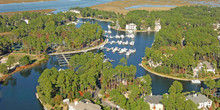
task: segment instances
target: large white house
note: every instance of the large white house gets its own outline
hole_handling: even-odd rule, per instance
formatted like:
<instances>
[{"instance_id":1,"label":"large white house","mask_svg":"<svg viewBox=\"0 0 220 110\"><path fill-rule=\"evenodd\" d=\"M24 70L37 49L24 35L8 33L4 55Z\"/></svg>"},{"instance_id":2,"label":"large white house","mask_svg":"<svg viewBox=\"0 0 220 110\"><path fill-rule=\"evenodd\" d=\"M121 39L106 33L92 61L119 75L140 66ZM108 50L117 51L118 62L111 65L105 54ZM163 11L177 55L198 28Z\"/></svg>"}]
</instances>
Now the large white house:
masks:
<instances>
[{"instance_id":1,"label":"large white house","mask_svg":"<svg viewBox=\"0 0 220 110\"><path fill-rule=\"evenodd\" d=\"M73 9L75 10L70 10L68 11L73 12L79 14L80 14L80 11L78 10Z\"/></svg>"},{"instance_id":2,"label":"large white house","mask_svg":"<svg viewBox=\"0 0 220 110\"><path fill-rule=\"evenodd\" d=\"M126 26L126 30L135 30L136 32L137 28L137 25L133 23L128 24Z\"/></svg>"},{"instance_id":3,"label":"large white house","mask_svg":"<svg viewBox=\"0 0 220 110\"><path fill-rule=\"evenodd\" d=\"M69 109L67 110L101 110L101 107L99 105L95 104L94 104L90 101L87 99L80 101L76 101L68 104Z\"/></svg>"},{"instance_id":4,"label":"large white house","mask_svg":"<svg viewBox=\"0 0 220 110\"><path fill-rule=\"evenodd\" d=\"M162 103L159 102L162 100L162 95L149 95L151 96L146 96L144 99L145 103L146 101L150 106L150 110L164 110L164 107Z\"/></svg>"},{"instance_id":5,"label":"large white house","mask_svg":"<svg viewBox=\"0 0 220 110\"><path fill-rule=\"evenodd\" d=\"M215 75L215 69L212 64L206 61L202 61L204 62L200 62L197 66L198 67L193 68L193 72L196 73L197 73L203 69L205 69L206 72L213 72Z\"/></svg>"},{"instance_id":6,"label":"large white house","mask_svg":"<svg viewBox=\"0 0 220 110\"><path fill-rule=\"evenodd\" d=\"M200 94L196 95L198 94L192 94L194 95L189 95L185 98L188 100L192 100L194 103L198 104L198 109L206 109L210 108L212 104L212 100L211 100L204 95Z\"/></svg>"},{"instance_id":7,"label":"large white house","mask_svg":"<svg viewBox=\"0 0 220 110\"><path fill-rule=\"evenodd\" d=\"M155 21L155 31L158 32L161 28L160 20L161 19Z\"/></svg>"}]
</instances>

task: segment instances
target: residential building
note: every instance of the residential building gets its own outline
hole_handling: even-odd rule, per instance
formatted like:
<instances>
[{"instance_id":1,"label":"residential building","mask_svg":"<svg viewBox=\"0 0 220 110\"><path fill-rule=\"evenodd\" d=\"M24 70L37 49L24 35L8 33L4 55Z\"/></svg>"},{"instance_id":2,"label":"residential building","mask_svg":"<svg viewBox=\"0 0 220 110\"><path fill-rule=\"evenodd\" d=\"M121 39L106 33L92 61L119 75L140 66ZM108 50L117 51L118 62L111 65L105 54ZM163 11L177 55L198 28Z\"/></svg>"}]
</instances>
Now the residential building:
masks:
<instances>
[{"instance_id":1,"label":"residential building","mask_svg":"<svg viewBox=\"0 0 220 110\"><path fill-rule=\"evenodd\" d=\"M193 68L193 72L196 73L197 73L203 69L207 72L213 72L215 75L215 70L214 66L210 63L206 61L202 61L204 62L200 62L197 66L198 67Z\"/></svg>"},{"instance_id":2,"label":"residential building","mask_svg":"<svg viewBox=\"0 0 220 110\"><path fill-rule=\"evenodd\" d=\"M80 14L80 11L78 10L70 10L68 11Z\"/></svg>"},{"instance_id":3,"label":"residential building","mask_svg":"<svg viewBox=\"0 0 220 110\"><path fill-rule=\"evenodd\" d=\"M101 107L99 105L95 104L93 104L90 100L86 99L81 101L76 101L68 104L69 109L67 110L101 110Z\"/></svg>"},{"instance_id":4,"label":"residential building","mask_svg":"<svg viewBox=\"0 0 220 110\"><path fill-rule=\"evenodd\" d=\"M144 101L148 103L150 106L150 110L164 110L164 106L163 105L160 101L162 100L162 95L149 95L151 96L146 96L144 99Z\"/></svg>"},{"instance_id":5,"label":"residential building","mask_svg":"<svg viewBox=\"0 0 220 110\"><path fill-rule=\"evenodd\" d=\"M156 68L157 66L161 66L162 64L162 62L157 63L159 62L155 62L150 59L149 61L148 59L148 63L150 67L152 67Z\"/></svg>"},{"instance_id":6,"label":"residential building","mask_svg":"<svg viewBox=\"0 0 220 110\"><path fill-rule=\"evenodd\" d=\"M136 32L137 28L137 25L133 23L128 24L126 26L126 30L135 30Z\"/></svg>"},{"instance_id":7,"label":"residential building","mask_svg":"<svg viewBox=\"0 0 220 110\"><path fill-rule=\"evenodd\" d=\"M185 98L188 100L192 100L194 103L198 104L198 109L206 109L210 108L212 104L212 100L211 100L204 95L200 94L196 95L198 94L192 94L194 95L189 95Z\"/></svg>"},{"instance_id":8,"label":"residential building","mask_svg":"<svg viewBox=\"0 0 220 110\"><path fill-rule=\"evenodd\" d=\"M161 28L160 20L161 19L155 21L155 31L158 32Z\"/></svg>"}]
</instances>

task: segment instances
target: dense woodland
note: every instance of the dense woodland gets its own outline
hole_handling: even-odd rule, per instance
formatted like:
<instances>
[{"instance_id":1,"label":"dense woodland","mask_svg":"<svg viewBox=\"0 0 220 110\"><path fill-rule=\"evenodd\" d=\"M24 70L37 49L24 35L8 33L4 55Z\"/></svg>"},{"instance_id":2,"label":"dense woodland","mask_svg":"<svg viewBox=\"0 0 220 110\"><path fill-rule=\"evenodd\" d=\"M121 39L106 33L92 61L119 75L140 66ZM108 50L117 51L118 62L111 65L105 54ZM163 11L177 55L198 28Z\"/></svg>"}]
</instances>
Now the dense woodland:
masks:
<instances>
[{"instance_id":1,"label":"dense woodland","mask_svg":"<svg viewBox=\"0 0 220 110\"><path fill-rule=\"evenodd\" d=\"M61 103L63 99L68 98L72 101L77 98L80 99L87 98L91 100L93 99L91 93L98 92L102 94L104 98L108 98L117 104L122 108L129 109L142 109L149 108L149 105L143 101L143 96L151 93L151 79L149 75L139 78L135 79L136 67L132 65L127 66L127 62L125 58L120 59L121 64L113 68L111 63L107 62L103 62L104 56L102 53L93 55L95 54L89 52L79 55L75 55L71 57L70 64L71 68L70 69L58 71L58 70L54 68L50 69L46 69L41 75L38 81L40 85L37 87L37 91L41 100L45 103L53 106ZM122 95L129 91L129 99ZM95 100L100 100L99 98ZM97 90L102 89L99 91Z\"/></svg>"},{"instance_id":2,"label":"dense woodland","mask_svg":"<svg viewBox=\"0 0 220 110\"><path fill-rule=\"evenodd\" d=\"M162 65L154 68L156 72L168 74L178 73L180 77L192 76L193 72L192 69L196 67L200 61L207 61L211 63L216 68L216 72L218 75L220 66L219 59L220 48L219 47L219 42L217 38L218 32L214 30L213 24L220 21L220 8L218 7L193 6L188 7L184 6L185 7L179 7L175 8L170 11L157 12L157 18L160 18L162 26L162 29L156 34L155 41L152 48L146 48L145 55L146 53L146 60L152 60L155 64L162 62ZM201 77L213 76L213 73L208 73L203 71L198 76Z\"/></svg>"},{"instance_id":3,"label":"dense woodland","mask_svg":"<svg viewBox=\"0 0 220 110\"><path fill-rule=\"evenodd\" d=\"M6 53L12 51L18 44L22 44L22 49L28 53L33 53L38 54L45 53L50 49L57 48L59 45L61 50L69 50L82 48L90 45L92 42L97 40L98 43L102 41L103 41L103 32L102 28L97 24L99 23L91 24L88 22L82 25L79 29L75 27L75 25L74 24L66 25L66 24L71 22L76 21L76 14L72 12L65 12L67 13L60 12L60 13L51 15L40 13L24 13L20 15L18 14L10 17L4 16L0 16L0 31L1 33L6 32L11 32L11 35L8 35L1 37L0 42L0 48L3 53ZM28 24L23 20L29 20Z\"/></svg>"}]
</instances>

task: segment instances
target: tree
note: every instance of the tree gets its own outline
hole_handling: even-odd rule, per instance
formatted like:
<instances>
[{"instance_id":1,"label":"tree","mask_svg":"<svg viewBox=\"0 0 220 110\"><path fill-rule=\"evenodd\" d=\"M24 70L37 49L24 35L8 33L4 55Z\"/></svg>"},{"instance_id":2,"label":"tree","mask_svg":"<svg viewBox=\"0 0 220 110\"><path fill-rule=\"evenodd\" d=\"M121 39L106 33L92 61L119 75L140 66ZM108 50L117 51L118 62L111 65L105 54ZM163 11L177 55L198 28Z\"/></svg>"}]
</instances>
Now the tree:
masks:
<instances>
[{"instance_id":1,"label":"tree","mask_svg":"<svg viewBox=\"0 0 220 110\"><path fill-rule=\"evenodd\" d=\"M0 73L7 74L8 72L7 66L4 64L0 64Z\"/></svg>"},{"instance_id":2,"label":"tree","mask_svg":"<svg viewBox=\"0 0 220 110\"><path fill-rule=\"evenodd\" d=\"M24 57L19 60L19 63L22 65L27 65L31 63L30 57L26 55Z\"/></svg>"},{"instance_id":3,"label":"tree","mask_svg":"<svg viewBox=\"0 0 220 110\"><path fill-rule=\"evenodd\" d=\"M123 57L124 58L121 58L119 63L123 64L124 66L127 65L127 59Z\"/></svg>"},{"instance_id":4,"label":"tree","mask_svg":"<svg viewBox=\"0 0 220 110\"><path fill-rule=\"evenodd\" d=\"M9 56L7 62L6 63L9 67L10 69L12 65L13 64L15 63L15 58L13 56Z\"/></svg>"}]
</instances>

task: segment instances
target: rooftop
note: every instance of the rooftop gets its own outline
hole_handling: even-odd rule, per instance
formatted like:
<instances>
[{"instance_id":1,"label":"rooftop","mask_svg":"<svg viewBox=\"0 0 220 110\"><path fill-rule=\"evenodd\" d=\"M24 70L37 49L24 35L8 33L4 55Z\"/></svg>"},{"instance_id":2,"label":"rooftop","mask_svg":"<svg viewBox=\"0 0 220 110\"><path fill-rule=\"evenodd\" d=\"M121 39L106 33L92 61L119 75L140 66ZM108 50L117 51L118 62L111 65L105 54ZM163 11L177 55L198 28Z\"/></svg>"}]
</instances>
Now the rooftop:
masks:
<instances>
[{"instance_id":1,"label":"rooftop","mask_svg":"<svg viewBox=\"0 0 220 110\"><path fill-rule=\"evenodd\" d=\"M144 100L146 102L157 104L159 104L162 99L162 95L154 95L150 96L146 96Z\"/></svg>"},{"instance_id":2,"label":"rooftop","mask_svg":"<svg viewBox=\"0 0 220 110\"><path fill-rule=\"evenodd\" d=\"M209 99L204 95L200 94L199 94L197 95L189 95L185 98L189 99L198 104L199 103L201 103L206 102L211 100Z\"/></svg>"},{"instance_id":3,"label":"rooftop","mask_svg":"<svg viewBox=\"0 0 220 110\"><path fill-rule=\"evenodd\" d=\"M71 106L75 109L80 110L101 110L101 107L99 105L91 103L91 101L90 101L86 99L78 102L73 103L73 102L68 105Z\"/></svg>"}]
</instances>

